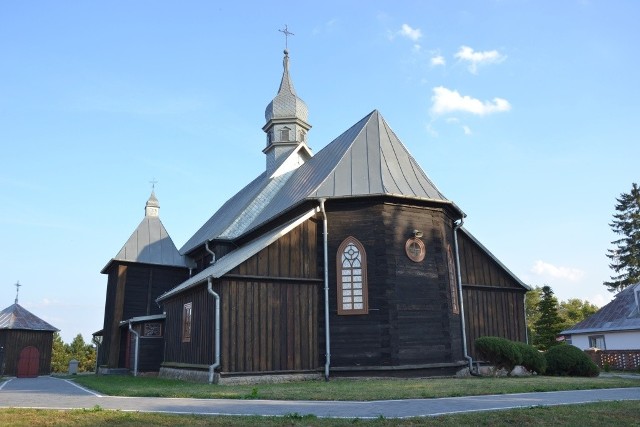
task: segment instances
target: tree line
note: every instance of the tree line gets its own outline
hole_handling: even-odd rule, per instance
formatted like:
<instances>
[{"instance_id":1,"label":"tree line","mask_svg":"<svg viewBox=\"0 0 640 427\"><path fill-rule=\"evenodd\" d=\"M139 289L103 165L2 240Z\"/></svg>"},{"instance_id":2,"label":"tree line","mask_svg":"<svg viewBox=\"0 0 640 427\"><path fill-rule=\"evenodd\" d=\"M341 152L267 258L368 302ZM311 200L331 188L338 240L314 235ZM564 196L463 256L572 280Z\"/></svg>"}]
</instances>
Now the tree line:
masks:
<instances>
[{"instance_id":1,"label":"tree line","mask_svg":"<svg viewBox=\"0 0 640 427\"><path fill-rule=\"evenodd\" d=\"M559 342L555 340L561 331L568 328L585 319L598 311L598 307L586 300L574 298L559 302L555 296L550 286L536 287L526 293L526 305L527 329L530 343L542 350L546 350Z\"/></svg>"},{"instance_id":2,"label":"tree line","mask_svg":"<svg viewBox=\"0 0 640 427\"><path fill-rule=\"evenodd\" d=\"M76 335L72 342L68 344L64 343L59 333L55 332L53 338L51 369L52 373L64 373L68 372L69 366L69 362L73 359L78 360L78 372L94 372L96 361L96 348L90 343L85 343L81 334Z\"/></svg>"}]
</instances>

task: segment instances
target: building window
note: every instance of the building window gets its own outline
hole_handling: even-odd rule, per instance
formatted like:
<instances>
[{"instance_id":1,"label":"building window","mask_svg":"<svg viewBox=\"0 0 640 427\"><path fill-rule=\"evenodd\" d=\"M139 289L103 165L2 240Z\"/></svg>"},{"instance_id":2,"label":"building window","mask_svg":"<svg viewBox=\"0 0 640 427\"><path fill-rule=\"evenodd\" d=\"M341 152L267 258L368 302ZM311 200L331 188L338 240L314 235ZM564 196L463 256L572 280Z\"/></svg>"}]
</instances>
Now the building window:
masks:
<instances>
[{"instance_id":1,"label":"building window","mask_svg":"<svg viewBox=\"0 0 640 427\"><path fill-rule=\"evenodd\" d=\"M353 237L347 237L339 247L336 259L337 263L337 306L339 315L345 315L368 314L368 292L366 268L366 254L362 245L358 240Z\"/></svg>"},{"instance_id":2,"label":"building window","mask_svg":"<svg viewBox=\"0 0 640 427\"><path fill-rule=\"evenodd\" d=\"M143 329L143 337L162 337L162 324L159 322L151 322L149 323L145 323Z\"/></svg>"},{"instance_id":3,"label":"building window","mask_svg":"<svg viewBox=\"0 0 640 427\"><path fill-rule=\"evenodd\" d=\"M589 341L589 347L592 348L596 348L602 350L606 350L605 340L604 335L594 335L588 337Z\"/></svg>"},{"instance_id":4,"label":"building window","mask_svg":"<svg viewBox=\"0 0 640 427\"><path fill-rule=\"evenodd\" d=\"M449 282L451 298L452 310L453 314L459 314L459 298L457 286L456 274L456 270L450 245L447 245L447 257L449 273Z\"/></svg>"},{"instance_id":5,"label":"building window","mask_svg":"<svg viewBox=\"0 0 640 427\"><path fill-rule=\"evenodd\" d=\"M285 127L280 130L280 141L285 142L291 141L290 140L290 131L291 129L287 127Z\"/></svg>"},{"instance_id":6,"label":"building window","mask_svg":"<svg viewBox=\"0 0 640 427\"><path fill-rule=\"evenodd\" d=\"M191 340L192 313L192 302L184 304L183 310L182 327L182 342L190 342Z\"/></svg>"}]
</instances>

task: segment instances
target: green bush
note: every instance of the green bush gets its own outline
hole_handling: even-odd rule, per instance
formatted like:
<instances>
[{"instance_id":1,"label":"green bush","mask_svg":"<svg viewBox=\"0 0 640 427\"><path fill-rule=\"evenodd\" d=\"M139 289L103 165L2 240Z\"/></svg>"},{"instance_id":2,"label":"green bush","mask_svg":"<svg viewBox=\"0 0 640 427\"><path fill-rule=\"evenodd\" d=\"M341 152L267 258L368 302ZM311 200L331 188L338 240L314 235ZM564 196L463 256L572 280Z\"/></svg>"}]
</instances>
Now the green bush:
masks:
<instances>
[{"instance_id":1,"label":"green bush","mask_svg":"<svg viewBox=\"0 0 640 427\"><path fill-rule=\"evenodd\" d=\"M547 362L547 368L546 373L550 375L595 377L599 375L599 367L581 350L573 345L565 344L561 344L550 348L545 354L545 358Z\"/></svg>"},{"instance_id":2,"label":"green bush","mask_svg":"<svg viewBox=\"0 0 640 427\"><path fill-rule=\"evenodd\" d=\"M496 369L500 369L504 368L510 373L514 367L522 362L522 355L517 345L513 342L503 338L497 337L481 337L475 340L475 348L483 359L495 366Z\"/></svg>"},{"instance_id":3,"label":"green bush","mask_svg":"<svg viewBox=\"0 0 640 427\"><path fill-rule=\"evenodd\" d=\"M531 345L521 342L514 342L520 351L522 358L521 365L531 372L535 372L539 374L543 374L546 370L547 364L544 354L539 351L538 349Z\"/></svg>"}]
</instances>

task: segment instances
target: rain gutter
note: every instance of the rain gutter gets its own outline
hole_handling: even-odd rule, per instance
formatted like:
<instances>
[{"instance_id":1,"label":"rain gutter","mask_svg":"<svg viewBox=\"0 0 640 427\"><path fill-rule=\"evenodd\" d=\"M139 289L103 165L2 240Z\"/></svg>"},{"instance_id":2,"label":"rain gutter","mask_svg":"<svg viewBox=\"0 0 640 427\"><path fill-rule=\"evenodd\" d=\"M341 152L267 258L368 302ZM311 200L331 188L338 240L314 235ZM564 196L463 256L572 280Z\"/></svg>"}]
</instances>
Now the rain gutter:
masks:
<instances>
[{"instance_id":1,"label":"rain gutter","mask_svg":"<svg viewBox=\"0 0 640 427\"><path fill-rule=\"evenodd\" d=\"M209 366L209 384L213 383L215 369L220 366L220 298L218 294L213 291L212 284L212 278L210 275L207 279L208 286L207 290L209 294L213 296L215 300L215 332L214 336L215 342L215 359L213 364Z\"/></svg>"},{"instance_id":2,"label":"rain gutter","mask_svg":"<svg viewBox=\"0 0 640 427\"><path fill-rule=\"evenodd\" d=\"M324 305L325 327L325 364L324 371L325 381L329 380L331 354L330 349L330 333L329 310L329 290L328 267L328 222L324 202L325 204L326 199L322 198L318 200L320 204L320 210L323 215L323 243L324 265Z\"/></svg>"},{"instance_id":3,"label":"rain gutter","mask_svg":"<svg viewBox=\"0 0 640 427\"><path fill-rule=\"evenodd\" d=\"M134 334L135 338L134 362L134 370L133 374L135 378L136 377L138 372L138 363L139 341L139 333L135 331L132 327L132 325L131 320L129 320L128 325L129 331Z\"/></svg>"},{"instance_id":4,"label":"rain gutter","mask_svg":"<svg viewBox=\"0 0 640 427\"><path fill-rule=\"evenodd\" d=\"M464 358L468 360L470 374L476 376L481 376L473 370L473 359L468 355L465 319L464 304L460 264L459 249L457 235L458 230L461 228L464 222L464 218L460 218L459 223L455 223L453 231L454 242L456 262L457 278L461 324L462 339Z\"/></svg>"}]
</instances>

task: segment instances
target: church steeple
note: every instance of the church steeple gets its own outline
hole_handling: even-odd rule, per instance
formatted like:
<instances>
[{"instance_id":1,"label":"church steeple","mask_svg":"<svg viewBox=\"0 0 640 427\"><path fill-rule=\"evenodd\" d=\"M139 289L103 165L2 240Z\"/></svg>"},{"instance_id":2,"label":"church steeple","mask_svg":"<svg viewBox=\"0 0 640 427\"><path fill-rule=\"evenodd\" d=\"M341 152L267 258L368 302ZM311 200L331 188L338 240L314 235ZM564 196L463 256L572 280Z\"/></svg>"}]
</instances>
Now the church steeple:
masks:
<instances>
[{"instance_id":1,"label":"church steeple","mask_svg":"<svg viewBox=\"0 0 640 427\"><path fill-rule=\"evenodd\" d=\"M155 194L154 190L152 190L152 192L145 206L145 217L158 217L159 215L159 210L160 206Z\"/></svg>"},{"instance_id":2,"label":"church steeple","mask_svg":"<svg viewBox=\"0 0 640 427\"><path fill-rule=\"evenodd\" d=\"M307 139L307 133L312 126L308 123L308 109L304 101L297 96L289 74L289 59L288 50L285 48L283 62L283 75L277 95L269 104L265 111L266 124L263 128L267 135L267 146L263 151L267 157L267 171L271 173L300 145L304 145L310 155L310 150L306 147Z\"/></svg>"}]
</instances>

